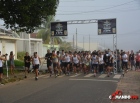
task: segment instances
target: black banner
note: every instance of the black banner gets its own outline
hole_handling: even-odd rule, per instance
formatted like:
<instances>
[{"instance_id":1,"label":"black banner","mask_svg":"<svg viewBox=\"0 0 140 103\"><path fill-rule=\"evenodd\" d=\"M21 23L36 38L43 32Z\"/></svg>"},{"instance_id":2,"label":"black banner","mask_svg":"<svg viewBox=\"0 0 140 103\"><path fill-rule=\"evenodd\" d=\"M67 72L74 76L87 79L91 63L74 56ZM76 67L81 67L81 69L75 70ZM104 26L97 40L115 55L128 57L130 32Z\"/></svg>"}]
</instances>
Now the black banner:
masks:
<instances>
[{"instance_id":1,"label":"black banner","mask_svg":"<svg viewBox=\"0 0 140 103\"><path fill-rule=\"evenodd\" d=\"M67 30L67 22L52 22L51 25L51 36L67 36L68 35Z\"/></svg>"},{"instance_id":2,"label":"black banner","mask_svg":"<svg viewBox=\"0 0 140 103\"><path fill-rule=\"evenodd\" d=\"M104 20L98 20L98 35L105 34L116 34L116 19L108 19Z\"/></svg>"}]
</instances>

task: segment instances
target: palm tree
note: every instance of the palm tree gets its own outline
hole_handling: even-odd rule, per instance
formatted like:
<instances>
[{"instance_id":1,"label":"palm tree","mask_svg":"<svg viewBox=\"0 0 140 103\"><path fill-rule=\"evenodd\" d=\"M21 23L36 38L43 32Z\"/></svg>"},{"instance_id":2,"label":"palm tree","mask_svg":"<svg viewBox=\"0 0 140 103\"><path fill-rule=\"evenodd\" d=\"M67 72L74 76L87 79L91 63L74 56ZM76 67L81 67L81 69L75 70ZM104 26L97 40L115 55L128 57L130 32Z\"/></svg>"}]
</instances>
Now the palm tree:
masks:
<instances>
[{"instance_id":1,"label":"palm tree","mask_svg":"<svg viewBox=\"0 0 140 103\"><path fill-rule=\"evenodd\" d=\"M71 43L65 41L61 43L60 46L60 50L71 51L75 50L74 49L71 44Z\"/></svg>"},{"instance_id":2,"label":"palm tree","mask_svg":"<svg viewBox=\"0 0 140 103\"><path fill-rule=\"evenodd\" d=\"M49 44L51 39L51 29L50 31L51 22L55 21L54 18L54 16L48 16L46 21L43 22L42 25L44 28L40 29L37 36L38 38L42 38L43 40L44 45L45 44ZM54 37L54 44L60 44L62 42L62 38L60 37Z\"/></svg>"}]
</instances>

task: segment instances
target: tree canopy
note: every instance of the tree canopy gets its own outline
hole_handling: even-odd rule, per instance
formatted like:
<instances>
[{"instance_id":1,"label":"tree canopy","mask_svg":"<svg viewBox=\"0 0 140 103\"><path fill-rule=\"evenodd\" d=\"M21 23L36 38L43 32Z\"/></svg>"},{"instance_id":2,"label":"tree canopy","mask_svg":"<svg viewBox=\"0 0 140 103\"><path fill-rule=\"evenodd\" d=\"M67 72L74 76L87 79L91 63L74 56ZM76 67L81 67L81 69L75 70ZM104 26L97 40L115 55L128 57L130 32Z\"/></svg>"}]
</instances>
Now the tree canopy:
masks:
<instances>
[{"instance_id":1,"label":"tree canopy","mask_svg":"<svg viewBox=\"0 0 140 103\"><path fill-rule=\"evenodd\" d=\"M38 38L42 38L43 39L43 43L46 44L50 44L51 42L50 38L51 40L51 32L50 28L51 22L54 22L55 21L54 16L48 16L45 22L42 23L43 29L39 29L39 31L37 37ZM62 42L62 38L60 37L54 37L54 44L60 44Z\"/></svg>"},{"instance_id":2,"label":"tree canopy","mask_svg":"<svg viewBox=\"0 0 140 103\"><path fill-rule=\"evenodd\" d=\"M0 19L4 20L4 25L7 29L10 28L13 30L18 31L27 31L25 32L30 33L34 31L36 27L39 27L42 23L46 21L47 17L50 15L55 15L56 9L59 3L59 0L0 0Z\"/></svg>"}]
</instances>

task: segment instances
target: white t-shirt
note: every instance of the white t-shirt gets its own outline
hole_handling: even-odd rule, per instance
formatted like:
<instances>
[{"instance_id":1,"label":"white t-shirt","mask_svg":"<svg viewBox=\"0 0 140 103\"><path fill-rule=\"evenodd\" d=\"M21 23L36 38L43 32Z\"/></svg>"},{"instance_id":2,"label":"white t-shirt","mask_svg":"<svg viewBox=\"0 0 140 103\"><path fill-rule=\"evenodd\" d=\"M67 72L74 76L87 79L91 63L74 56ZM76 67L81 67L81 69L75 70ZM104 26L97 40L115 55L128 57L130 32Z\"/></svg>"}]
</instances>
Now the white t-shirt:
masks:
<instances>
[{"instance_id":1,"label":"white t-shirt","mask_svg":"<svg viewBox=\"0 0 140 103\"><path fill-rule=\"evenodd\" d=\"M75 64L79 63L78 57L76 56L75 58L73 55L73 61Z\"/></svg>"},{"instance_id":2,"label":"white t-shirt","mask_svg":"<svg viewBox=\"0 0 140 103\"><path fill-rule=\"evenodd\" d=\"M104 62L102 57L99 57L99 64L103 64Z\"/></svg>"},{"instance_id":3,"label":"white t-shirt","mask_svg":"<svg viewBox=\"0 0 140 103\"><path fill-rule=\"evenodd\" d=\"M98 64L97 56L93 56L92 59L92 64Z\"/></svg>"},{"instance_id":4,"label":"white t-shirt","mask_svg":"<svg viewBox=\"0 0 140 103\"><path fill-rule=\"evenodd\" d=\"M3 65L2 60L0 60L0 67L4 66Z\"/></svg>"},{"instance_id":5,"label":"white t-shirt","mask_svg":"<svg viewBox=\"0 0 140 103\"><path fill-rule=\"evenodd\" d=\"M39 62L39 58L37 56L36 58L35 57L33 58L35 66L37 64L41 64Z\"/></svg>"},{"instance_id":6,"label":"white t-shirt","mask_svg":"<svg viewBox=\"0 0 140 103\"><path fill-rule=\"evenodd\" d=\"M127 54L125 54L122 56L123 62L128 62L127 58L128 58Z\"/></svg>"},{"instance_id":7,"label":"white t-shirt","mask_svg":"<svg viewBox=\"0 0 140 103\"><path fill-rule=\"evenodd\" d=\"M70 56L68 55L66 56L65 57L65 62L70 62Z\"/></svg>"}]
</instances>

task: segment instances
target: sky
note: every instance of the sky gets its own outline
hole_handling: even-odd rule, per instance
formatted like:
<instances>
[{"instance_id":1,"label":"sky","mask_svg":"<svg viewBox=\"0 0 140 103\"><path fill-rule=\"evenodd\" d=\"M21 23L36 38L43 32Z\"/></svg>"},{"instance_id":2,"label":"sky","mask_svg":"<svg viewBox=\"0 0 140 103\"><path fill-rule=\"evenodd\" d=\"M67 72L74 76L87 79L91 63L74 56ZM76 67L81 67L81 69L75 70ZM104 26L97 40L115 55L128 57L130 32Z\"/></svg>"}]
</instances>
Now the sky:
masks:
<instances>
[{"instance_id":1,"label":"sky","mask_svg":"<svg viewBox=\"0 0 140 103\"><path fill-rule=\"evenodd\" d=\"M139 34L140 28L140 0L60 0L59 6L58 6L55 18L57 20L63 21L74 20L80 20L99 19L105 19L116 18L117 22L117 45L118 49L122 49L126 51L134 50L135 51L140 50L140 32ZM90 36L90 41L93 42L99 43L99 44L111 49L113 49L113 36L112 34L102 35L98 35L98 25L97 23L93 23L91 24L76 24L68 25L68 34L67 41L72 41L73 39L73 34L75 37L76 33L76 29L77 27L78 42L83 42L83 37L85 42L89 42L89 34Z\"/></svg>"},{"instance_id":2,"label":"sky","mask_svg":"<svg viewBox=\"0 0 140 103\"><path fill-rule=\"evenodd\" d=\"M118 49L122 49L126 51L134 50L135 51L140 50L140 4L140 0L60 0L59 6L58 6L55 18L55 20L65 21L72 20L80 20L99 19L105 19L116 18L117 22L117 45ZM84 38L84 42L89 42L89 34L90 36L90 41L94 43L94 42L104 46L107 48L113 49L113 36L112 34L106 35L98 35L97 32L98 32L97 23L94 23L90 24L76 24L68 25L68 35L66 41L68 41L72 42L73 38L73 34L75 37L76 32L76 28L77 28L78 42L83 42L83 38ZM1 25L3 25L3 21L1 19L0 24ZM92 49L92 44L91 47Z\"/></svg>"}]
</instances>

